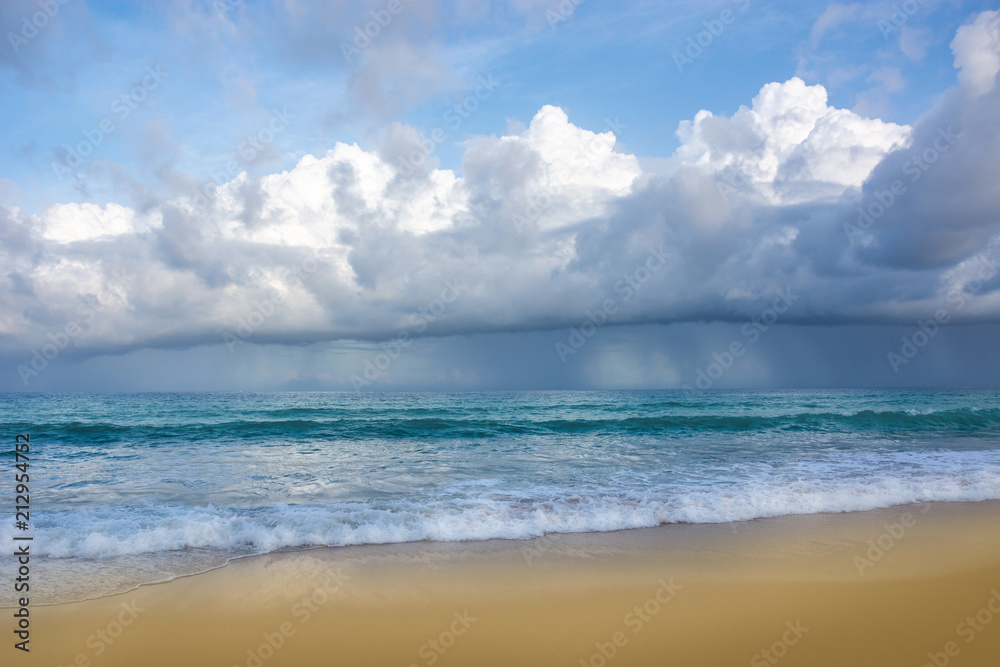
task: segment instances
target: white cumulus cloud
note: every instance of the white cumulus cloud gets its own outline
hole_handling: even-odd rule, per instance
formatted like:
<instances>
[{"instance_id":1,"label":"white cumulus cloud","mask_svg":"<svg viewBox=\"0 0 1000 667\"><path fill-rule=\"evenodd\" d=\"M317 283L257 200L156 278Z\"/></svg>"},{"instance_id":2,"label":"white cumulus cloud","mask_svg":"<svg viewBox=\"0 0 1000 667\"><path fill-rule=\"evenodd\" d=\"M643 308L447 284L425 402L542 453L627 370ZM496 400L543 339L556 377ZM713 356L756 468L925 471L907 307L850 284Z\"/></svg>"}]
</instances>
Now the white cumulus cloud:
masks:
<instances>
[{"instance_id":1,"label":"white cumulus cloud","mask_svg":"<svg viewBox=\"0 0 1000 667\"><path fill-rule=\"evenodd\" d=\"M729 178L738 183L748 181L773 202L803 201L825 195L838 195L847 187L859 187L885 155L908 143L910 127L862 117L852 111L829 107L825 88L820 85L808 86L797 77L783 83L771 83L764 86L749 107L743 106L732 117L716 116L708 111L700 111L692 121L683 121L677 131L681 144L675 155L682 162L707 168L714 172L729 171Z\"/></svg>"},{"instance_id":2,"label":"white cumulus cloud","mask_svg":"<svg viewBox=\"0 0 1000 667\"><path fill-rule=\"evenodd\" d=\"M981 12L972 23L959 28L950 46L955 54L955 67L960 69L958 79L977 93L985 93L993 89L997 73L1000 72L1000 10Z\"/></svg>"},{"instance_id":3,"label":"white cumulus cloud","mask_svg":"<svg viewBox=\"0 0 1000 667\"><path fill-rule=\"evenodd\" d=\"M987 277L970 293L966 274L989 264L998 247L1000 197L993 169L1000 145L996 113L1000 92L984 85L995 73L996 13L986 12L959 33L953 45L962 83L910 128L830 106L825 88L796 79L766 84L751 102L728 117L703 110L677 129L681 142L667 174L644 173L636 157L619 150L613 130L580 128L557 106L543 106L529 123L506 135L474 138L466 146L461 171L439 168L433 156L407 163L422 139L415 128L391 125L375 148L339 143L323 155L306 155L290 170L257 178L244 173L216 190L210 202L186 197L132 208L119 204L56 204L39 215L0 207L0 258L5 268L0 296L0 352L22 355L71 323L83 322L72 347L90 353L219 343L253 315L252 342L290 344L349 339L385 340L404 330L430 335L549 329L579 324L596 305L614 302L614 323L746 321L789 290L796 298L784 321L813 323L916 322L963 288L966 306L953 320L996 321L1000 316L1000 277ZM866 232L869 243L854 245L843 229L898 180L906 190ZM426 311L446 289L459 295L431 320ZM913 158L934 149L934 163L913 173ZM605 378L618 361L611 355L595 373ZM414 313L429 326L413 331ZM660 371L668 372L673 361L662 359Z\"/></svg>"}]
</instances>

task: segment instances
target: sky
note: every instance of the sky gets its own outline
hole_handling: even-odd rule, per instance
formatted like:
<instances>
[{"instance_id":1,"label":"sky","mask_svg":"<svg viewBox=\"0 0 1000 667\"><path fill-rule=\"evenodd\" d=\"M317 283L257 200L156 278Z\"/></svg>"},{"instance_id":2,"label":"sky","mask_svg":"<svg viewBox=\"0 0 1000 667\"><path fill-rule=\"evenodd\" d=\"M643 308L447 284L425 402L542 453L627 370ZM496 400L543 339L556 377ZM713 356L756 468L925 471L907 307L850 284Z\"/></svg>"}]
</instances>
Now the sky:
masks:
<instances>
[{"instance_id":1,"label":"sky","mask_svg":"<svg viewBox=\"0 0 1000 667\"><path fill-rule=\"evenodd\" d=\"M997 386L1000 373L1000 5L964 0L840 3L743 0L650 2L579 0L166 1L4 0L0 13L0 391L138 391L666 389L709 391L727 388Z\"/></svg>"}]
</instances>

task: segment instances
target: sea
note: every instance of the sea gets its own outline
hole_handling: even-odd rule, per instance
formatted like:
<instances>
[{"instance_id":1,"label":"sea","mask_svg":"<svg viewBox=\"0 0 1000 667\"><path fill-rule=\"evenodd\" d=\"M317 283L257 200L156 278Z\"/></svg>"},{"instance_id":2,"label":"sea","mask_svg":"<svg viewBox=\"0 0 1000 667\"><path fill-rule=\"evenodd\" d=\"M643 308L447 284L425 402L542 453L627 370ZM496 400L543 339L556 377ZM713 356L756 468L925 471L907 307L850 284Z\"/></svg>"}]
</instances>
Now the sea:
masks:
<instances>
[{"instance_id":1,"label":"sea","mask_svg":"<svg viewBox=\"0 0 1000 667\"><path fill-rule=\"evenodd\" d=\"M32 575L39 578L35 603L85 599L211 569L238 557L291 549L422 541L522 540L554 533L613 531L678 523L734 523L791 514L844 513L931 501L966 502L1000 499L1000 389L778 391L550 391L478 393L246 393L0 394L0 408L7 444L0 452L0 544L13 545L13 538L31 535ZM27 530L15 525L15 438L29 433L30 519ZM4 585L0 606L13 605L11 587Z\"/></svg>"}]
</instances>

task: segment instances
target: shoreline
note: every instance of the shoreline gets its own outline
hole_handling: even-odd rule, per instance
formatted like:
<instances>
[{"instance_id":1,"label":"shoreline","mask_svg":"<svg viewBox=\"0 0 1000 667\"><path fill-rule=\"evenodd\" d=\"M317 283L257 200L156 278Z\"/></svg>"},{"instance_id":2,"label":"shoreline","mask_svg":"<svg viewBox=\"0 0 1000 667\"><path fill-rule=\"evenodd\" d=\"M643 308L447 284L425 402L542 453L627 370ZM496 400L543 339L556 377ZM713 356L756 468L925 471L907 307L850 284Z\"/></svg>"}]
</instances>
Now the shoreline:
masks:
<instances>
[{"instance_id":1,"label":"shoreline","mask_svg":"<svg viewBox=\"0 0 1000 667\"><path fill-rule=\"evenodd\" d=\"M46 607L86 602L128 594L147 587L167 585L177 580L209 574L248 559L290 556L300 553L318 551L353 558L370 551L377 553L382 550L409 549L423 549L429 552L447 553L455 549L472 553L517 548L526 554L529 561L550 550L555 542L580 540L603 542L608 538L618 535L627 540L631 537L642 539L659 531L673 531L687 539L718 537L717 531L724 529L733 535L749 530L761 533L778 529L771 524L786 522L811 522L827 518L836 524L835 517L872 516L894 512L920 515L928 512L921 509L939 506L974 508L995 505L1000 514L1000 499L978 501L932 501L924 503L893 505L887 507L843 512L824 512L758 517L746 520L720 523L675 522L646 527L624 528L602 531L559 532L525 539L509 538L491 538L480 540L417 540L413 541L330 546L326 545L310 545L219 557L224 561L201 570L173 575L159 580L142 582L121 590L85 597L32 604L36 607ZM0 611L16 609L14 605L0 604ZM103 561L95 559L88 562L97 566ZM184 552L171 552L171 556L182 556ZM706 535L694 536L697 531L704 531Z\"/></svg>"},{"instance_id":2,"label":"shoreline","mask_svg":"<svg viewBox=\"0 0 1000 667\"><path fill-rule=\"evenodd\" d=\"M553 664L630 665L665 664L770 664L760 651L783 650L782 665L921 665L954 642L961 656L948 658L958 665L988 665L1000 651L1000 621L982 626L967 645L955 625L986 608L1000 584L1000 500L975 503L933 503L838 514L788 515L731 524L675 524L602 533L562 533L529 540L490 540L479 542L423 542L314 548L241 557L213 570L90 600L33 607L31 664L165 665L169 664L266 665L356 664L447 665Z\"/></svg>"}]
</instances>

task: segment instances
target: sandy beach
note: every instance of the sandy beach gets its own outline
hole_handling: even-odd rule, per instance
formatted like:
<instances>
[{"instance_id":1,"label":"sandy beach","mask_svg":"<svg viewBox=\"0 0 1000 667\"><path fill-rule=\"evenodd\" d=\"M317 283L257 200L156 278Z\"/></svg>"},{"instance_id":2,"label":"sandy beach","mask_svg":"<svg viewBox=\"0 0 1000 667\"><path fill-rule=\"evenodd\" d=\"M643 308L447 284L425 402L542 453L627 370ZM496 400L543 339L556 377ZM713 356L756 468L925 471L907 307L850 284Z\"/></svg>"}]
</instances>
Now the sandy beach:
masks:
<instances>
[{"instance_id":1,"label":"sandy beach","mask_svg":"<svg viewBox=\"0 0 1000 667\"><path fill-rule=\"evenodd\" d=\"M1000 667L1000 0L779 1L387 0L0 0L0 109L6 140L0 150L0 464L0 667Z\"/></svg>"},{"instance_id":2,"label":"sandy beach","mask_svg":"<svg viewBox=\"0 0 1000 667\"><path fill-rule=\"evenodd\" d=\"M32 608L31 654L7 649L4 664L59 665L403 665L748 665L994 666L1000 651L1000 501L971 504L940 503L847 514L790 516L728 525L674 525L618 532L557 535L533 540L411 544L317 549L239 559L220 569L95 600Z\"/></svg>"}]
</instances>

